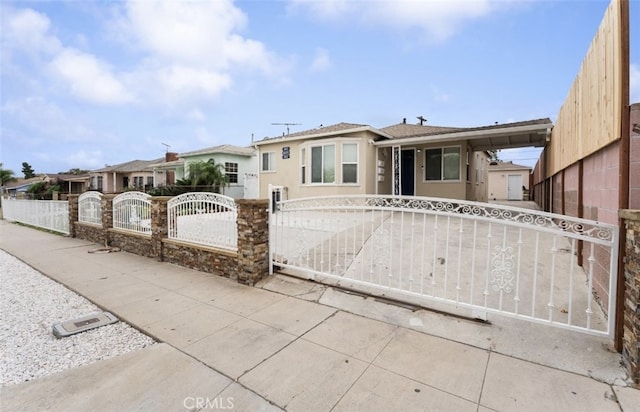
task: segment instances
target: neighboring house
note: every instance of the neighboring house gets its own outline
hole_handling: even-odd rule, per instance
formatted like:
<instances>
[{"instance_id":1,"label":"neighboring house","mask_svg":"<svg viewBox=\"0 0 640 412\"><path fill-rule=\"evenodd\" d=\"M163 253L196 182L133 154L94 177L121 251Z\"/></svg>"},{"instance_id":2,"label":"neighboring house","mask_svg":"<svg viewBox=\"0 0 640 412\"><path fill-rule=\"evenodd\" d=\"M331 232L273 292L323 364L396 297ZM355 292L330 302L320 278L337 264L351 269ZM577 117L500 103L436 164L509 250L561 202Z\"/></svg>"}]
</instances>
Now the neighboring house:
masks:
<instances>
[{"instance_id":1,"label":"neighboring house","mask_svg":"<svg viewBox=\"0 0 640 412\"><path fill-rule=\"evenodd\" d=\"M29 179L16 179L15 181L9 182L2 188L2 194L7 194L12 197L19 197L24 195L32 184L45 181L51 185L59 185L61 193L82 193L87 189L89 180L90 178L88 174L79 175L69 174L42 174Z\"/></svg>"},{"instance_id":2,"label":"neighboring house","mask_svg":"<svg viewBox=\"0 0 640 412\"><path fill-rule=\"evenodd\" d=\"M17 180L6 183L6 185L2 187L2 195L8 195L11 197L19 197L24 196L28 189L32 184L41 182L43 181L48 182L49 178L47 175L43 174L32 178L27 179L19 178L15 178Z\"/></svg>"},{"instance_id":3,"label":"neighboring house","mask_svg":"<svg viewBox=\"0 0 640 412\"><path fill-rule=\"evenodd\" d=\"M222 193L233 198L244 198L257 197L257 182L258 160L256 150L252 147L243 147L226 144L177 154L174 160L163 163L150 165L157 171L162 171L173 173L177 181L189 176L189 164L200 161L206 162L212 159L218 164L222 165L229 182L225 187L221 188ZM252 190L254 185L256 189Z\"/></svg>"},{"instance_id":4,"label":"neighboring house","mask_svg":"<svg viewBox=\"0 0 640 412\"><path fill-rule=\"evenodd\" d=\"M364 125L343 123L256 142L260 158L260 196L267 197L269 184L286 187L284 197L291 198L332 195L377 194L438 197L482 201L487 201L488 159L487 150L519 147L544 146L553 124L549 119L538 119L529 121L472 128L458 128L406 123L406 118L402 123L379 129Z\"/></svg>"},{"instance_id":5,"label":"neighboring house","mask_svg":"<svg viewBox=\"0 0 640 412\"><path fill-rule=\"evenodd\" d=\"M529 184L531 171L531 167L515 164L511 162L496 162L489 165L488 187L489 193L489 200L528 200Z\"/></svg>"},{"instance_id":6,"label":"neighboring house","mask_svg":"<svg viewBox=\"0 0 640 412\"><path fill-rule=\"evenodd\" d=\"M90 189L100 191L106 193L118 193L126 190L133 189L143 190L165 184L165 173L157 173L151 165L160 163L165 160L163 158L149 161L139 160L132 161L110 166L90 172Z\"/></svg>"},{"instance_id":7,"label":"neighboring house","mask_svg":"<svg viewBox=\"0 0 640 412\"><path fill-rule=\"evenodd\" d=\"M90 179L90 174L48 174L49 182L53 184L57 184L60 186L61 192L66 193L73 193L77 194L85 192L88 188Z\"/></svg>"}]
</instances>

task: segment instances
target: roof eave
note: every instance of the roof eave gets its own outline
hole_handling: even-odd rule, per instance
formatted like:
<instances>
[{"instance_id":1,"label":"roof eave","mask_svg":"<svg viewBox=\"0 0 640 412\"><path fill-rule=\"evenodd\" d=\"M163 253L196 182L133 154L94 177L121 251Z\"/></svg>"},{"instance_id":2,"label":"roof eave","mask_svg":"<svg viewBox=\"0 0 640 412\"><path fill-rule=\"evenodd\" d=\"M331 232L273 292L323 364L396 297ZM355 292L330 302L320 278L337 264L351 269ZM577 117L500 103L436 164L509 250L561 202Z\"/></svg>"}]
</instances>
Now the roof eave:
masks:
<instances>
[{"instance_id":1,"label":"roof eave","mask_svg":"<svg viewBox=\"0 0 640 412\"><path fill-rule=\"evenodd\" d=\"M254 143L255 146L259 146L278 142L289 141L293 141L313 139L334 136L338 136L365 131L369 131L373 133L388 139L392 139L392 136L370 126L362 126L362 127L347 129L336 131L327 132L298 136L291 138L284 136L280 138L273 138L266 140L262 140Z\"/></svg>"}]
</instances>

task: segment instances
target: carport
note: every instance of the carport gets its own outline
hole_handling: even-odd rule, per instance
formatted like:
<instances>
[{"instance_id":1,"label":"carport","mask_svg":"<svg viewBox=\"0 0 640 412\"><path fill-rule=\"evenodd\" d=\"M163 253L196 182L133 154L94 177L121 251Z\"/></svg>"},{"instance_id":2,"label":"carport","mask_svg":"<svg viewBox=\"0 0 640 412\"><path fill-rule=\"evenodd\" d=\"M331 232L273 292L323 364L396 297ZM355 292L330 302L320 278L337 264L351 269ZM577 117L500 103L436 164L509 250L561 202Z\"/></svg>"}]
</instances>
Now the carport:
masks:
<instances>
[{"instance_id":1,"label":"carport","mask_svg":"<svg viewBox=\"0 0 640 412\"><path fill-rule=\"evenodd\" d=\"M455 128L406 123L406 118L402 123L380 129L394 138L373 143L378 149L377 164L378 194L431 196L480 201L488 200L481 196L485 179L487 151L525 147L543 147L549 142L553 125L549 117L527 121L470 128Z\"/></svg>"}]
</instances>

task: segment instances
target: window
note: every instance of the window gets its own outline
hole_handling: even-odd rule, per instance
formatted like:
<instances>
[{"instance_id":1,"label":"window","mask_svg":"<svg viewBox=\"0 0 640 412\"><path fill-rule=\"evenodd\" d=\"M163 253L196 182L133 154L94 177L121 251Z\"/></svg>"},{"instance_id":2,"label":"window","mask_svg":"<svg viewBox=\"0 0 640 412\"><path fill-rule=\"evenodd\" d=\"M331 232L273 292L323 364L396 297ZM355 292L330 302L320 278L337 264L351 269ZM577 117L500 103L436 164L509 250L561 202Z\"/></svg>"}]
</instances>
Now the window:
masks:
<instances>
[{"instance_id":1,"label":"window","mask_svg":"<svg viewBox=\"0 0 640 412\"><path fill-rule=\"evenodd\" d=\"M146 186L150 188L153 187L154 181L154 180L153 176L148 176Z\"/></svg>"},{"instance_id":2,"label":"window","mask_svg":"<svg viewBox=\"0 0 640 412\"><path fill-rule=\"evenodd\" d=\"M264 172L271 171L275 171L275 152L264 152L266 153L262 153L262 165L261 170Z\"/></svg>"},{"instance_id":3,"label":"window","mask_svg":"<svg viewBox=\"0 0 640 412\"><path fill-rule=\"evenodd\" d=\"M226 162L225 163L225 174L228 179L229 184L230 183L238 183L238 163Z\"/></svg>"},{"instance_id":4,"label":"window","mask_svg":"<svg viewBox=\"0 0 640 412\"><path fill-rule=\"evenodd\" d=\"M430 181L437 181L460 180L460 147L448 147L446 148L429 149L425 151L425 161L426 165L425 172L425 180Z\"/></svg>"},{"instance_id":5,"label":"window","mask_svg":"<svg viewBox=\"0 0 640 412\"><path fill-rule=\"evenodd\" d=\"M301 183L304 184L306 183L306 149L302 147L301 152Z\"/></svg>"},{"instance_id":6,"label":"window","mask_svg":"<svg viewBox=\"0 0 640 412\"><path fill-rule=\"evenodd\" d=\"M311 183L335 183L335 147L334 143L329 145L317 146L311 148Z\"/></svg>"},{"instance_id":7,"label":"window","mask_svg":"<svg viewBox=\"0 0 640 412\"><path fill-rule=\"evenodd\" d=\"M103 176L98 176L97 179L97 189L98 191L102 191L103 189Z\"/></svg>"},{"instance_id":8,"label":"window","mask_svg":"<svg viewBox=\"0 0 640 412\"><path fill-rule=\"evenodd\" d=\"M358 181L357 170L358 172L358 145L354 143L346 143L342 145L342 183L357 183Z\"/></svg>"},{"instance_id":9,"label":"window","mask_svg":"<svg viewBox=\"0 0 640 412\"><path fill-rule=\"evenodd\" d=\"M470 153L469 149L467 149L466 154L466 181L469 182L470 180Z\"/></svg>"}]
</instances>

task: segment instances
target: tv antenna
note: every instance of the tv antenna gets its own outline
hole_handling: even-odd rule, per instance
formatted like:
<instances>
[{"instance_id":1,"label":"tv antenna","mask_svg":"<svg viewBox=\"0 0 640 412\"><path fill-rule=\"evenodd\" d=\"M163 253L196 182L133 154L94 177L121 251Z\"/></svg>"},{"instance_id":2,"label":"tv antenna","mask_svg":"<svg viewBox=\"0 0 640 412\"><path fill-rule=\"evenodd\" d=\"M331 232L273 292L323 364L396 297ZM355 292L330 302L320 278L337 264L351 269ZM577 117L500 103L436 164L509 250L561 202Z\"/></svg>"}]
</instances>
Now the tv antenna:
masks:
<instances>
[{"instance_id":1,"label":"tv antenna","mask_svg":"<svg viewBox=\"0 0 640 412\"><path fill-rule=\"evenodd\" d=\"M286 126L287 132L287 136L289 133L289 128L290 126L301 125L301 123L272 123L272 125L282 125Z\"/></svg>"},{"instance_id":2,"label":"tv antenna","mask_svg":"<svg viewBox=\"0 0 640 412\"><path fill-rule=\"evenodd\" d=\"M171 146L165 143L160 143L166 147L166 150L167 154L169 150L169 146L170 148Z\"/></svg>"},{"instance_id":3,"label":"tv antenna","mask_svg":"<svg viewBox=\"0 0 640 412\"><path fill-rule=\"evenodd\" d=\"M428 119L424 118L421 114L420 116L417 116L417 118L420 122L421 127L427 120Z\"/></svg>"}]
</instances>

